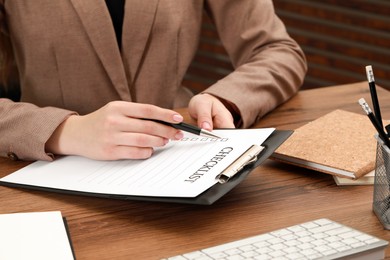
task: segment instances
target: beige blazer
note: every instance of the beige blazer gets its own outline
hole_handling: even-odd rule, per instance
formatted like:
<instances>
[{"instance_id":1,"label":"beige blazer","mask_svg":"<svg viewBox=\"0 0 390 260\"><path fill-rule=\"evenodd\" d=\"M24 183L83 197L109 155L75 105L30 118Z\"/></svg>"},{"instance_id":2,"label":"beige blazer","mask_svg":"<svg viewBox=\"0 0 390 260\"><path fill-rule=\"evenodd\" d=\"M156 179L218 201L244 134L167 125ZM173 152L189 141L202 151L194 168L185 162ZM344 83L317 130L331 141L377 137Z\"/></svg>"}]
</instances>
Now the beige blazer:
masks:
<instances>
[{"instance_id":1,"label":"beige blazer","mask_svg":"<svg viewBox=\"0 0 390 260\"><path fill-rule=\"evenodd\" d=\"M126 0L121 53L118 48L112 22L104 0L86 0L2 0L5 5L8 27L13 46L21 84L22 102L15 103L6 99L0 99L0 156L14 155L23 160L52 160L44 151L44 144L59 124L71 113L87 114L114 100L122 100L154 104L162 107L171 108L187 105L188 99L183 96L182 80L197 49L202 20L202 12L206 9L214 20L223 43L235 68L234 72L210 87L205 91L234 103L238 108L242 116L244 127L248 127L262 116L293 95L302 83L306 70L305 57L298 45L288 35L283 24L274 13L272 1L264 0L182 0Z\"/></svg>"}]
</instances>

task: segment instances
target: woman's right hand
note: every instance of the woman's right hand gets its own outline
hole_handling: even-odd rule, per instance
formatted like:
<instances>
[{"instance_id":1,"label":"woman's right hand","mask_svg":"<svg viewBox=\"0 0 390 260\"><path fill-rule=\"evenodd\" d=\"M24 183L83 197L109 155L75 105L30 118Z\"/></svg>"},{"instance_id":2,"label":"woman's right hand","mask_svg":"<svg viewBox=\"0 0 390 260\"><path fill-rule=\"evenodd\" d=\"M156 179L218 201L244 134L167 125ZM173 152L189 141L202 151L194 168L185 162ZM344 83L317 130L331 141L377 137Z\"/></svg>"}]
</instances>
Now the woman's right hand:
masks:
<instances>
[{"instance_id":1,"label":"woman's right hand","mask_svg":"<svg viewBox=\"0 0 390 260\"><path fill-rule=\"evenodd\" d=\"M183 133L175 128L151 121L142 119L155 119L173 123L179 123L183 121L183 117L175 111L158 107L153 105L136 103L121 101L113 101L101 108L85 116L73 115L69 117L57 128L49 139L46 144L46 152L61 155L78 155L99 160L138 159L145 159L150 157L153 152L153 147L160 147L166 145L170 139L177 140L183 138Z\"/></svg>"}]
</instances>

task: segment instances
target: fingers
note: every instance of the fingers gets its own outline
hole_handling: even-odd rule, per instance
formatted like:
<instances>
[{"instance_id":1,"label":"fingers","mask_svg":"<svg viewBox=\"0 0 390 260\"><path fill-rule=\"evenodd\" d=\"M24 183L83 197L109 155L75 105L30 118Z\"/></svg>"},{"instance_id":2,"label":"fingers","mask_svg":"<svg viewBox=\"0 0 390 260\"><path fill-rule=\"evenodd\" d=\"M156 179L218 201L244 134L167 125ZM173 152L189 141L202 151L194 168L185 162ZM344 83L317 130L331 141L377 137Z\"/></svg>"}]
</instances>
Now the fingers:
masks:
<instances>
[{"instance_id":1,"label":"fingers","mask_svg":"<svg viewBox=\"0 0 390 260\"><path fill-rule=\"evenodd\" d=\"M220 109L220 111L217 111L213 119L215 128L235 128L234 121L234 120L230 112L226 109ZM217 107L216 110L219 110Z\"/></svg>"},{"instance_id":2,"label":"fingers","mask_svg":"<svg viewBox=\"0 0 390 260\"><path fill-rule=\"evenodd\" d=\"M213 126L212 111L213 101L209 98L207 94L200 94L202 95L197 95L192 98L189 104L189 113L192 117L196 119L198 123L198 126L206 130L211 130L215 127Z\"/></svg>"},{"instance_id":3,"label":"fingers","mask_svg":"<svg viewBox=\"0 0 390 260\"><path fill-rule=\"evenodd\" d=\"M120 101L116 101L108 104L104 107L105 113L103 117L104 123L104 127L106 128L106 132L114 132L112 131L122 132L139 133L151 135L169 139L177 140L182 138L183 134L178 130L172 127L146 119L159 119L157 120L173 123L178 123L183 121L183 117L175 111L167 109L160 108L154 105L133 103Z\"/></svg>"},{"instance_id":4,"label":"fingers","mask_svg":"<svg viewBox=\"0 0 390 260\"><path fill-rule=\"evenodd\" d=\"M124 115L128 117L136 118L151 119L155 119L160 120L171 123L179 123L183 121L183 117L178 113L172 110L163 108L148 104L143 104L128 102L120 101L116 101L109 105L114 106L113 110L114 109L118 109Z\"/></svg>"},{"instance_id":5,"label":"fingers","mask_svg":"<svg viewBox=\"0 0 390 260\"><path fill-rule=\"evenodd\" d=\"M115 140L112 140L113 144L115 144L118 146L124 146L145 147L161 147L165 145L169 142L169 139L146 134L145 134L123 132L116 135L114 136Z\"/></svg>"},{"instance_id":6,"label":"fingers","mask_svg":"<svg viewBox=\"0 0 390 260\"><path fill-rule=\"evenodd\" d=\"M173 123L182 121L183 117L174 111L166 109L159 108L155 106L138 104L119 101L121 102L113 102L107 105L105 109L107 110L103 119L105 128L103 131L101 142L103 150L101 157L107 157L111 159L136 159L149 158L153 152L153 147L161 147L167 144L170 139L177 140L182 139L184 135L181 131L174 128L148 119L153 118L160 120L169 121Z\"/></svg>"},{"instance_id":7,"label":"fingers","mask_svg":"<svg viewBox=\"0 0 390 260\"><path fill-rule=\"evenodd\" d=\"M114 101L91 113L83 116L71 116L64 121L49 140L46 146L47 150L56 154L73 155L81 155L92 159L105 160L130 159L142 159L150 157L153 152L153 147L160 147L166 145L170 139L178 140L182 138L183 134L181 131L169 126L148 120L140 119L149 117L173 123L181 122L183 119L181 115L172 110L159 108L155 106L138 104L120 101Z\"/></svg>"},{"instance_id":8,"label":"fingers","mask_svg":"<svg viewBox=\"0 0 390 260\"><path fill-rule=\"evenodd\" d=\"M189 112L191 116L197 120L198 126L202 128L207 130L211 130L215 128L234 128L234 121L232 115L219 99L211 95L207 94L200 94L193 97L190 102L189 107Z\"/></svg>"},{"instance_id":9,"label":"fingers","mask_svg":"<svg viewBox=\"0 0 390 260\"><path fill-rule=\"evenodd\" d=\"M183 137L183 133L179 130L167 125L149 120L134 118L124 116L122 117L117 117L115 120L111 119L109 123L105 123L107 128L106 131L108 132L131 133L143 134L166 139L178 140ZM129 135L130 138L134 135Z\"/></svg>"},{"instance_id":10,"label":"fingers","mask_svg":"<svg viewBox=\"0 0 390 260\"><path fill-rule=\"evenodd\" d=\"M146 159L150 158L153 154L154 150L150 147L145 147L123 146L116 146L111 149L112 150L107 150L103 153L101 155L97 155L97 157L92 159L103 160L112 160L131 159Z\"/></svg>"},{"instance_id":11,"label":"fingers","mask_svg":"<svg viewBox=\"0 0 390 260\"><path fill-rule=\"evenodd\" d=\"M113 134L111 140L107 140L99 142L97 148L92 150L89 147L84 151L90 158L100 160L108 160L131 159L145 159L151 157L153 153L155 147L161 147L166 145L169 141L168 139L149 135L145 134L133 133L129 133L121 132L123 133Z\"/></svg>"},{"instance_id":12,"label":"fingers","mask_svg":"<svg viewBox=\"0 0 390 260\"><path fill-rule=\"evenodd\" d=\"M183 117L175 111L161 108L151 105L120 101L114 101L101 108L96 111L84 116L71 116L63 122L62 126L57 129L58 134L58 138L54 138L54 142L48 142L47 148L51 151L60 154L69 154L80 155L94 159L103 160L132 159L142 159L149 158L153 153L153 147L161 147L167 144L170 138L176 140L183 138L183 133L179 130L161 123L146 119L155 119L171 123L178 123L182 121ZM234 127L232 115L230 113L220 100L208 94L196 95L191 101L189 108L190 115L197 119L199 126L210 131L215 127L220 128ZM51 149L54 145L56 149Z\"/></svg>"}]
</instances>

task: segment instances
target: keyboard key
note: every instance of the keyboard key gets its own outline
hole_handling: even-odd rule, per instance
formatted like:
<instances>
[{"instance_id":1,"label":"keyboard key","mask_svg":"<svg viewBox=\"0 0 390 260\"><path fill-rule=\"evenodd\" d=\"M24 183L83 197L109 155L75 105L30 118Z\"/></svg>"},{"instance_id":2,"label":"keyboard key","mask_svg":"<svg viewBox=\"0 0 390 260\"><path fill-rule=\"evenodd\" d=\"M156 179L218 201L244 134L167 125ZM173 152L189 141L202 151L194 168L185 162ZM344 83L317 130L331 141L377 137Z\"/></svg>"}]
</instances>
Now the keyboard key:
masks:
<instances>
[{"instance_id":1,"label":"keyboard key","mask_svg":"<svg viewBox=\"0 0 390 260\"><path fill-rule=\"evenodd\" d=\"M182 255L188 259L193 259L207 256L207 255L199 251L197 251L189 253Z\"/></svg>"},{"instance_id":2,"label":"keyboard key","mask_svg":"<svg viewBox=\"0 0 390 260\"><path fill-rule=\"evenodd\" d=\"M283 249L283 251L289 254L296 253L296 252L300 252L302 250L299 248L294 246L290 246L288 247Z\"/></svg>"},{"instance_id":3,"label":"keyboard key","mask_svg":"<svg viewBox=\"0 0 390 260\"><path fill-rule=\"evenodd\" d=\"M219 252L215 253L210 255L210 256L212 259L216 259L223 258L229 256L224 252Z\"/></svg>"},{"instance_id":4,"label":"keyboard key","mask_svg":"<svg viewBox=\"0 0 390 260\"><path fill-rule=\"evenodd\" d=\"M231 260L250 259L277 259L281 260L288 259L334 259L346 257L355 254L364 253L367 260L372 252L377 258L378 254L384 254L384 248L388 245L387 241L372 236L330 220L328 219L319 219L297 225L242 239L192 252L187 253L169 258L169 260L210 259L227 259Z\"/></svg>"},{"instance_id":5,"label":"keyboard key","mask_svg":"<svg viewBox=\"0 0 390 260\"><path fill-rule=\"evenodd\" d=\"M248 251L241 254L241 255L247 258L251 258L255 256L256 256L260 255L255 251Z\"/></svg>"},{"instance_id":6,"label":"keyboard key","mask_svg":"<svg viewBox=\"0 0 390 260\"><path fill-rule=\"evenodd\" d=\"M230 256L234 255L238 255L244 251L239 250L241 249L235 248L231 248L233 249L229 249L223 252Z\"/></svg>"}]
</instances>

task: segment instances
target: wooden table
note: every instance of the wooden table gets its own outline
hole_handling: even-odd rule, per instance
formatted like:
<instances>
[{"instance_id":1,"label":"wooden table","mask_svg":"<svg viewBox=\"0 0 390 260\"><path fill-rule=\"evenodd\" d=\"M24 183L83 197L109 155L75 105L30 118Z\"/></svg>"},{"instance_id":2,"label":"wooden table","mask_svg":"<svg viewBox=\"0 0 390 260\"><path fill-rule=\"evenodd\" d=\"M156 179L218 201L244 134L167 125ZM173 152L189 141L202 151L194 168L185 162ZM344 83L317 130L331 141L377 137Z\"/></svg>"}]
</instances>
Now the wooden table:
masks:
<instances>
[{"instance_id":1,"label":"wooden table","mask_svg":"<svg viewBox=\"0 0 390 260\"><path fill-rule=\"evenodd\" d=\"M215 245L225 242L274 230L318 218L328 218L390 241L390 232L385 230L372 210L373 186L337 186L329 175L268 160L251 173L242 183L221 199L211 206L205 206L114 200L12 188L0 187L0 213L60 210L67 219L77 259L158 259ZM255 127L275 127L279 129L294 129L335 109L342 109L359 113L363 112L357 100L363 96L371 105L367 82L302 91L286 103L263 118ZM27 162L15 162L0 158L0 178L28 164ZM380 99L383 118L390 119L390 93L380 88L378 94ZM390 258L390 246L385 253Z\"/></svg>"}]
</instances>

